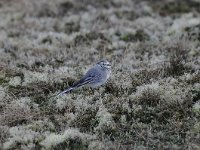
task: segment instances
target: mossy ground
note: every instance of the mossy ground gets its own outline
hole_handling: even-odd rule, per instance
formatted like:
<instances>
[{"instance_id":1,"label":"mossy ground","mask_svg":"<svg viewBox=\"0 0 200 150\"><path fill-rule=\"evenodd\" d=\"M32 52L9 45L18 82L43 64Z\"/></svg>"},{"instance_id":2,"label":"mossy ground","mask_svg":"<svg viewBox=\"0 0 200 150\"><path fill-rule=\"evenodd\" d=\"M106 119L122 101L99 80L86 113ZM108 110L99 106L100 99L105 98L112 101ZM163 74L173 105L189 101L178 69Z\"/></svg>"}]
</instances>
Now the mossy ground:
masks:
<instances>
[{"instance_id":1,"label":"mossy ground","mask_svg":"<svg viewBox=\"0 0 200 150\"><path fill-rule=\"evenodd\" d=\"M56 1L52 0L1 0L0 5L0 136L0 149L54 149L58 150L71 149L162 149L200 149L200 43L200 15L199 2L194 0L188 1L175 0L153 1L122 0L104 1L99 0L95 1L89 0L84 1L78 0L72 1L60 0ZM107 84L93 90L86 88L80 89L58 98L53 96L75 82L93 65L101 59L108 59L112 65L112 74Z\"/></svg>"}]
</instances>

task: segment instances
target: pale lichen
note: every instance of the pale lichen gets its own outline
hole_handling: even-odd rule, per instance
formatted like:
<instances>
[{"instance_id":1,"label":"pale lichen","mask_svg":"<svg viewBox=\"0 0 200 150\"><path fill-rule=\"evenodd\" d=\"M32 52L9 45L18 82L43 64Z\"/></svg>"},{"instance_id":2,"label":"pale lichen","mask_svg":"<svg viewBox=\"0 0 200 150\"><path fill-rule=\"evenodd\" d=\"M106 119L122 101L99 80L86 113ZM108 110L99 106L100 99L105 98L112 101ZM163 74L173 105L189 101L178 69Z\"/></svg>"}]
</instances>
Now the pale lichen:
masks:
<instances>
[{"instance_id":1,"label":"pale lichen","mask_svg":"<svg viewBox=\"0 0 200 150\"><path fill-rule=\"evenodd\" d=\"M41 143L41 144L45 149L49 149L55 147L55 146L64 142L67 142L69 140L73 140L80 139L83 144L86 144L93 140L97 139L96 138L95 136L84 133L82 133L77 129L69 129L71 128L64 130L64 133L60 134L55 134L53 133L48 135Z\"/></svg>"},{"instance_id":2,"label":"pale lichen","mask_svg":"<svg viewBox=\"0 0 200 150\"><path fill-rule=\"evenodd\" d=\"M109 113L105 107L106 106L101 105L103 106L100 106L99 111L97 113L96 117L98 121L99 122L97 127L94 129L98 132L101 132L107 130L114 130L116 129L116 125L113 119L113 118L112 114Z\"/></svg>"}]
</instances>

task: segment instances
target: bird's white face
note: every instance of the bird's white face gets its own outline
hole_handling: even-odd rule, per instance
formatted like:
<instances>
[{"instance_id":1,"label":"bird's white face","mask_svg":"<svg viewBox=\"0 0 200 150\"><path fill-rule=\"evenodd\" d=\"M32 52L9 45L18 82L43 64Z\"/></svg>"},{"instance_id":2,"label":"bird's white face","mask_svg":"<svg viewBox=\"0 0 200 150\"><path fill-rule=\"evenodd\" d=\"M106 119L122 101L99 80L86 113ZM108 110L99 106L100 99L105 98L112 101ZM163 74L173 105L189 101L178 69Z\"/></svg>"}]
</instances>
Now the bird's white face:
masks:
<instances>
[{"instance_id":1,"label":"bird's white face","mask_svg":"<svg viewBox=\"0 0 200 150\"><path fill-rule=\"evenodd\" d=\"M101 66L102 68L111 69L111 65L108 61L104 60L101 61L97 63L97 64Z\"/></svg>"}]
</instances>

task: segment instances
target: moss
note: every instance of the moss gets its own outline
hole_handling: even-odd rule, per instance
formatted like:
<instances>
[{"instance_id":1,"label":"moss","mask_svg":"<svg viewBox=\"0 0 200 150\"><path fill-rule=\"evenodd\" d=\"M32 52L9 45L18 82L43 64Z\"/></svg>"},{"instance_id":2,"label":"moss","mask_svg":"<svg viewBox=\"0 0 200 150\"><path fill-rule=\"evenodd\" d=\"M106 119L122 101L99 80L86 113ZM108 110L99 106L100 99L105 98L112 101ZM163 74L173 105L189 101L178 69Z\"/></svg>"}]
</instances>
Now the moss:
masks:
<instances>
[{"instance_id":1,"label":"moss","mask_svg":"<svg viewBox=\"0 0 200 150\"><path fill-rule=\"evenodd\" d=\"M174 1L165 1L165 2L161 4L159 1L155 2L155 5L154 3L153 8L162 16L168 16L172 15L173 16L177 14L181 14L186 13L193 12L195 11L200 12L200 3L197 1L178 0Z\"/></svg>"},{"instance_id":2,"label":"moss","mask_svg":"<svg viewBox=\"0 0 200 150\"><path fill-rule=\"evenodd\" d=\"M39 61L34 62L31 66L31 69L35 71L39 70L38 71L40 70L38 69L45 66L43 62ZM24 66L19 66L22 67Z\"/></svg>"},{"instance_id":3,"label":"moss","mask_svg":"<svg viewBox=\"0 0 200 150\"><path fill-rule=\"evenodd\" d=\"M186 28L184 29L187 34L187 38L192 41L200 41L200 24L199 24L192 26L188 27L184 27Z\"/></svg>"},{"instance_id":4,"label":"moss","mask_svg":"<svg viewBox=\"0 0 200 150\"><path fill-rule=\"evenodd\" d=\"M157 9L158 10L160 15L164 16L177 14L186 13L190 12L192 9L189 5L187 1L183 1L179 0L178 1L174 1L164 2L165 3L161 6L162 7L158 6L159 2L156 6L155 4L155 9Z\"/></svg>"},{"instance_id":5,"label":"moss","mask_svg":"<svg viewBox=\"0 0 200 150\"><path fill-rule=\"evenodd\" d=\"M3 144L4 149L24 149L22 148L26 149L30 148L32 149L38 146L35 144L39 141L37 140L42 137L42 135L27 128L27 126L19 126L17 127L13 127L9 129L9 140L8 140L4 143ZM36 143L33 143L34 142Z\"/></svg>"},{"instance_id":6,"label":"moss","mask_svg":"<svg viewBox=\"0 0 200 150\"><path fill-rule=\"evenodd\" d=\"M57 14L52 7L51 5L50 7L50 4L41 3L40 7L43 9L39 9L37 12L37 16L38 18L43 17L53 17L57 16Z\"/></svg>"},{"instance_id":7,"label":"moss","mask_svg":"<svg viewBox=\"0 0 200 150\"><path fill-rule=\"evenodd\" d=\"M193 110L192 111L197 115L199 115L200 113L200 102L196 102L193 106Z\"/></svg>"},{"instance_id":8,"label":"moss","mask_svg":"<svg viewBox=\"0 0 200 150\"><path fill-rule=\"evenodd\" d=\"M7 105L9 106L5 106L2 111L4 115L4 117L3 115L0 119L1 122L0 125L4 126L6 125L10 127L16 126L22 124L26 124L31 122L31 120L33 120L39 116L39 113L33 109L32 110L28 108L24 108L20 106L15 105L11 106L13 105ZM2 113L0 114L1 116L2 114Z\"/></svg>"},{"instance_id":9,"label":"moss","mask_svg":"<svg viewBox=\"0 0 200 150\"><path fill-rule=\"evenodd\" d=\"M77 35L75 39L74 40L74 44L77 45L85 44L88 45L90 44L90 41L87 39L88 38L82 35Z\"/></svg>"},{"instance_id":10,"label":"moss","mask_svg":"<svg viewBox=\"0 0 200 150\"><path fill-rule=\"evenodd\" d=\"M199 133L200 131L200 122L199 122L195 124L193 128L193 131L197 133Z\"/></svg>"},{"instance_id":11,"label":"moss","mask_svg":"<svg viewBox=\"0 0 200 150\"><path fill-rule=\"evenodd\" d=\"M46 37L44 38L43 38L41 42L44 44L52 44L52 40L51 37Z\"/></svg>"},{"instance_id":12,"label":"moss","mask_svg":"<svg viewBox=\"0 0 200 150\"><path fill-rule=\"evenodd\" d=\"M76 126L74 127L80 128L80 130L84 132L91 131L96 127L98 122L95 118L97 112L96 110L86 109L83 113L79 113L77 116L76 120L74 120L71 124L71 126Z\"/></svg>"},{"instance_id":13,"label":"moss","mask_svg":"<svg viewBox=\"0 0 200 150\"><path fill-rule=\"evenodd\" d=\"M103 33L91 32L90 32L86 34L86 37L90 40L95 40L99 38L100 39L106 39L106 38Z\"/></svg>"},{"instance_id":14,"label":"moss","mask_svg":"<svg viewBox=\"0 0 200 150\"><path fill-rule=\"evenodd\" d=\"M59 7L59 15L62 16L66 14L68 12L73 9L74 5L72 2L68 1L64 2L61 2L58 7Z\"/></svg>"},{"instance_id":15,"label":"moss","mask_svg":"<svg viewBox=\"0 0 200 150\"><path fill-rule=\"evenodd\" d=\"M86 6L90 5L94 7L95 8L99 8L104 9L102 8L107 8L107 9L111 7L119 7L120 5L120 1L119 3L110 1L105 1L97 0L94 2L95 1L90 2L92 1L85 1L83 4Z\"/></svg>"},{"instance_id":16,"label":"moss","mask_svg":"<svg viewBox=\"0 0 200 150\"><path fill-rule=\"evenodd\" d=\"M6 140L9 136L9 128L6 126L0 126L0 148L4 149L3 148L3 145L2 145Z\"/></svg>"},{"instance_id":17,"label":"moss","mask_svg":"<svg viewBox=\"0 0 200 150\"><path fill-rule=\"evenodd\" d=\"M4 29L0 33L0 111L0 149L112 149L199 149L199 90L200 77L199 46L199 23L200 3L196 1L179 0L175 1L135 1L131 0L103 1L79 0L71 1L61 0L57 1L53 0L30 0L13 2L4 0L1 4L0 28ZM72 85L82 76L84 72L100 59L108 59L112 65L112 74L109 81L105 84L91 92L87 87L55 98L57 93Z\"/></svg>"},{"instance_id":18,"label":"moss","mask_svg":"<svg viewBox=\"0 0 200 150\"><path fill-rule=\"evenodd\" d=\"M142 30L137 30L135 34L129 33L121 36L120 39L126 42L131 42L140 41L140 42L149 40L149 35L147 34Z\"/></svg>"},{"instance_id":19,"label":"moss","mask_svg":"<svg viewBox=\"0 0 200 150\"><path fill-rule=\"evenodd\" d=\"M143 107L147 107L146 106L150 107L154 107L158 106L158 105L160 102L160 93L159 95L158 91L155 91L149 88L146 89L142 92L140 98L139 96L138 101L139 105L143 105Z\"/></svg>"},{"instance_id":20,"label":"moss","mask_svg":"<svg viewBox=\"0 0 200 150\"><path fill-rule=\"evenodd\" d=\"M54 86L58 87L55 89L58 89L62 91L63 90L70 86L72 86L76 81L77 83L77 80L73 78L67 77L69 78L65 78L61 80L64 82L60 83L55 83Z\"/></svg>"},{"instance_id":21,"label":"moss","mask_svg":"<svg viewBox=\"0 0 200 150\"><path fill-rule=\"evenodd\" d=\"M77 149L86 149L88 146L89 141L94 139L94 137L88 134L86 134L82 133L75 129L66 129L64 133L62 134L51 134L47 137L41 143L42 146L47 149L51 148L56 149L64 149L68 148Z\"/></svg>"},{"instance_id":22,"label":"moss","mask_svg":"<svg viewBox=\"0 0 200 150\"><path fill-rule=\"evenodd\" d=\"M132 11L123 10L125 11L116 11L115 14L118 18L122 19L126 18L128 20L134 20L138 18L138 16L135 12L131 10Z\"/></svg>"},{"instance_id":23,"label":"moss","mask_svg":"<svg viewBox=\"0 0 200 150\"><path fill-rule=\"evenodd\" d=\"M83 4L84 2L79 3L75 3L70 1L61 1L60 3L59 1L58 8L58 15L59 17L63 17L69 14L69 13L73 13L79 11L87 11L87 8L85 6L87 5Z\"/></svg>"},{"instance_id":24,"label":"moss","mask_svg":"<svg viewBox=\"0 0 200 150\"><path fill-rule=\"evenodd\" d=\"M9 84L9 85L16 86L21 84L21 78L18 76L15 77L10 79Z\"/></svg>"},{"instance_id":25,"label":"moss","mask_svg":"<svg viewBox=\"0 0 200 150\"><path fill-rule=\"evenodd\" d=\"M82 143L81 139L77 138L78 139L72 139L65 142L61 143L54 147L55 150L63 150L67 148L70 149L85 150L89 149L88 148L88 145L87 145L83 143Z\"/></svg>"},{"instance_id":26,"label":"moss","mask_svg":"<svg viewBox=\"0 0 200 150\"><path fill-rule=\"evenodd\" d=\"M177 46L171 47L169 49L169 64L167 61L166 65L164 62L164 76L178 76L182 75L187 72L191 72L192 70L192 68L188 67L185 65L188 60L188 54L189 50L185 49L179 45L175 45Z\"/></svg>"},{"instance_id":27,"label":"moss","mask_svg":"<svg viewBox=\"0 0 200 150\"><path fill-rule=\"evenodd\" d=\"M113 118L113 114L111 114L103 105L101 106L100 107L96 115L96 119L98 120L98 124L97 125L94 129L95 133L98 133L96 134L101 135L102 133L106 136L109 136L110 134L110 139L114 138L117 135L115 134L117 129L116 127L116 123L115 123Z\"/></svg>"},{"instance_id":28,"label":"moss","mask_svg":"<svg viewBox=\"0 0 200 150\"><path fill-rule=\"evenodd\" d=\"M13 70L6 68L2 70L0 70L0 85L6 85L10 80L10 79L14 77L14 78L17 77L18 79L18 77L23 80L24 76L24 75L21 71L17 70Z\"/></svg>"},{"instance_id":29,"label":"moss","mask_svg":"<svg viewBox=\"0 0 200 150\"><path fill-rule=\"evenodd\" d=\"M120 95L122 91L119 86L118 88L114 83L108 83L107 85L106 83L105 92L106 93L110 93L115 96L117 97L120 96ZM121 91L121 92L120 93L120 91Z\"/></svg>"},{"instance_id":30,"label":"moss","mask_svg":"<svg viewBox=\"0 0 200 150\"><path fill-rule=\"evenodd\" d=\"M71 23L66 23L64 28L66 28L64 30L66 34L71 34L73 32L78 32L80 29L80 25L78 23L70 22Z\"/></svg>"},{"instance_id":31,"label":"moss","mask_svg":"<svg viewBox=\"0 0 200 150\"><path fill-rule=\"evenodd\" d=\"M193 100L192 100L194 103L200 100L200 90L196 90L195 89L191 90L194 96L193 95Z\"/></svg>"},{"instance_id":32,"label":"moss","mask_svg":"<svg viewBox=\"0 0 200 150\"><path fill-rule=\"evenodd\" d=\"M34 95L34 92L32 87L28 87L17 85L19 86L9 86L8 89L9 93L10 93L14 95L19 97L20 96L29 96Z\"/></svg>"},{"instance_id":33,"label":"moss","mask_svg":"<svg viewBox=\"0 0 200 150\"><path fill-rule=\"evenodd\" d=\"M8 86L8 91L12 96L12 94L17 97L22 97L26 96L33 97L37 98L34 100L41 99L39 98L46 99L41 97L45 97L51 93L56 91L57 90L56 88L60 89L63 84L59 83L61 84L54 83L38 82L32 82L34 83L30 83L26 85L21 85L11 86L13 85Z\"/></svg>"},{"instance_id":34,"label":"moss","mask_svg":"<svg viewBox=\"0 0 200 150\"><path fill-rule=\"evenodd\" d=\"M41 132L48 131L55 132L55 127L51 121L47 119L42 119L44 120L38 120L34 122L32 122L32 123L27 125L27 127L28 129L33 131L36 132Z\"/></svg>"},{"instance_id":35,"label":"moss","mask_svg":"<svg viewBox=\"0 0 200 150\"><path fill-rule=\"evenodd\" d=\"M90 45L93 40L101 39L101 40L105 41L109 41L104 35L103 33L100 33L92 31L92 32L87 33L84 35L77 35L74 40L74 44L77 45L83 44Z\"/></svg>"},{"instance_id":36,"label":"moss","mask_svg":"<svg viewBox=\"0 0 200 150\"><path fill-rule=\"evenodd\" d=\"M9 82L9 79L5 77L0 77L0 85L3 85Z\"/></svg>"},{"instance_id":37,"label":"moss","mask_svg":"<svg viewBox=\"0 0 200 150\"><path fill-rule=\"evenodd\" d=\"M179 2L170 2L165 5L161 8L161 10L165 11L170 14L171 13L186 13L190 11L191 9L186 3L178 1Z\"/></svg>"},{"instance_id":38,"label":"moss","mask_svg":"<svg viewBox=\"0 0 200 150\"><path fill-rule=\"evenodd\" d=\"M135 91L137 86L144 84L148 84L152 82L154 80L156 80L160 78L161 76L162 78L162 69L160 68L156 68L158 69L148 69L140 70L137 72L131 75L132 81L132 85L134 90L132 91Z\"/></svg>"}]
</instances>

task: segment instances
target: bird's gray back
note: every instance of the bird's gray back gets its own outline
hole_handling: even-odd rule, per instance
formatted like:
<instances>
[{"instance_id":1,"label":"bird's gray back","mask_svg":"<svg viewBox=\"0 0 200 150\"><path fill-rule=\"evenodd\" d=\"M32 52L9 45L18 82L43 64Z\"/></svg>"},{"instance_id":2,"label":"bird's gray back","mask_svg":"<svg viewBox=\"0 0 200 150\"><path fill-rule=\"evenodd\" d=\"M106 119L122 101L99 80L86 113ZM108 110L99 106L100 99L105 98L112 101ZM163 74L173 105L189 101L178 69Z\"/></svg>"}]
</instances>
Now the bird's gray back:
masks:
<instances>
[{"instance_id":1,"label":"bird's gray back","mask_svg":"<svg viewBox=\"0 0 200 150\"><path fill-rule=\"evenodd\" d=\"M107 79L107 71L100 66L99 65L95 65L94 67L89 70L88 71L85 75L84 77L94 76L92 77L94 77L94 81L93 79L89 84L88 82L88 86L95 87L105 83L105 82Z\"/></svg>"}]
</instances>

